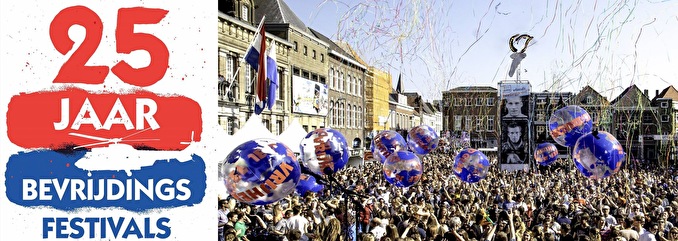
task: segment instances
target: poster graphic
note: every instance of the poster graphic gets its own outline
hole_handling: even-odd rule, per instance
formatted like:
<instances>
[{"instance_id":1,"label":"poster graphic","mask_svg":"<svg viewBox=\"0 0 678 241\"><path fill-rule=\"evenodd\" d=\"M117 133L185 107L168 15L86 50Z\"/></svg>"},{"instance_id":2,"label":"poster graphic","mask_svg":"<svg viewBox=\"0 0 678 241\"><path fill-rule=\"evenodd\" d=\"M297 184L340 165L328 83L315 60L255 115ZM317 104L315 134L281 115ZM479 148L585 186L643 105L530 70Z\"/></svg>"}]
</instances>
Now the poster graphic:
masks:
<instances>
[{"instance_id":1,"label":"poster graphic","mask_svg":"<svg viewBox=\"0 0 678 241\"><path fill-rule=\"evenodd\" d=\"M502 103L501 115L500 115L502 119L525 119L528 117L529 105L528 103L530 90L530 84L518 84L502 83L500 86L501 99Z\"/></svg>"},{"instance_id":2,"label":"poster graphic","mask_svg":"<svg viewBox=\"0 0 678 241\"><path fill-rule=\"evenodd\" d=\"M207 184L207 171L215 154L206 150L204 142L215 138L203 128L214 124L204 116L214 116L209 107L215 87L203 80L212 79L207 70L216 69L214 61L203 58L213 49L211 25L217 17L205 13L204 9L213 9L206 3L146 1L22 1L2 3L1 35L0 110L5 120L0 126L0 155L0 240L21 237L26 240L92 239L159 239L184 240L196 237L195 228L207 231L196 236L213 236L206 222L196 221L215 204L205 202L210 194Z\"/></svg>"},{"instance_id":3,"label":"poster graphic","mask_svg":"<svg viewBox=\"0 0 678 241\"><path fill-rule=\"evenodd\" d=\"M327 85L317 82L309 80L299 76L292 76L292 82L293 88L292 92L293 96L293 112L308 114L326 116L328 113L328 90Z\"/></svg>"},{"instance_id":4,"label":"poster graphic","mask_svg":"<svg viewBox=\"0 0 678 241\"><path fill-rule=\"evenodd\" d=\"M529 83L500 83L499 87L500 91L501 108L500 113L501 134L500 155L500 162L502 170L524 170L529 167L530 160L529 149L530 143L530 139L529 135L530 131L529 116L530 111L529 106L530 87Z\"/></svg>"},{"instance_id":5,"label":"poster graphic","mask_svg":"<svg viewBox=\"0 0 678 241\"><path fill-rule=\"evenodd\" d=\"M513 121L506 121L502 122L501 147L501 164L528 164L528 155L527 120L515 120Z\"/></svg>"}]
</instances>

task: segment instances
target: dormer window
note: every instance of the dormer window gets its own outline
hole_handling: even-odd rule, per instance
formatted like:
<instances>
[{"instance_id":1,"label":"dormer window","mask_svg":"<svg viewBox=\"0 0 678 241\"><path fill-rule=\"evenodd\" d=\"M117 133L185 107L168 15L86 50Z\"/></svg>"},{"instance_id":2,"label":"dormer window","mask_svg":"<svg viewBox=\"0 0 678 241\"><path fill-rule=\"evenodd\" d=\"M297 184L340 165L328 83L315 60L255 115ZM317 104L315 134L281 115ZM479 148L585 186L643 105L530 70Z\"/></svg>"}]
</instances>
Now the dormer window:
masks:
<instances>
[{"instance_id":1,"label":"dormer window","mask_svg":"<svg viewBox=\"0 0 678 241\"><path fill-rule=\"evenodd\" d=\"M249 7L247 5L243 5L241 11L241 19L245 21L248 21Z\"/></svg>"}]
</instances>

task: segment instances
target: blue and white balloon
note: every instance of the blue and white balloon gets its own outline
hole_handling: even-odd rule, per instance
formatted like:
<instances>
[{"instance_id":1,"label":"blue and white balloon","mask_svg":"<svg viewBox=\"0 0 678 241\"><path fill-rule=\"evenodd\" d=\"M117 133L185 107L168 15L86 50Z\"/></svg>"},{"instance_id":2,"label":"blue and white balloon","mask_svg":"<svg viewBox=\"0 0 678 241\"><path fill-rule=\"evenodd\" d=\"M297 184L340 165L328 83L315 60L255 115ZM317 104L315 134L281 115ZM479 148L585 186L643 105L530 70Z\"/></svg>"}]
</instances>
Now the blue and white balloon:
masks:
<instances>
[{"instance_id":1,"label":"blue and white balloon","mask_svg":"<svg viewBox=\"0 0 678 241\"><path fill-rule=\"evenodd\" d=\"M307 134L307 136L300 142L301 156L301 161L304 165L306 167L314 173L321 175L334 173L344 168L348 162L349 157L349 153L347 141L339 131L329 128L319 128Z\"/></svg>"},{"instance_id":2,"label":"blue and white balloon","mask_svg":"<svg viewBox=\"0 0 678 241\"><path fill-rule=\"evenodd\" d=\"M317 193L324 189L324 185L318 184L316 178L312 176L305 174L301 174L300 180L297 186L296 187L296 191L298 195L303 196L308 192L312 192Z\"/></svg>"},{"instance_id":3,"label":"blue and white balloon","mask_svg":"<svg viewBox=\"0 0 678 241\"><path fill-rule=\"evenodd\" d=\"M550 143L546 142L548 143L542 143L538 145L537 146L534 155L535 160L541 165L545 166L549 165L553 163L557 160L559 153L557 148L554 144Z\"/></svg>"},{"instance_id":4,"label":"blue and white balloon","mask_svg":"<svg viewBox=\"0 0 678 241\"><path fill-rule=\"evenodd\" d=\"M421 160L414 153L407 151L397 151L388 157L384 163L383 168L383 173L386 180L390 183L398 187L408 187L415 184L420 180L423 173L423 166Z\"/></svg>"},{"instance_id":5,"label":"blue and white balloon","mask_svg":"<svg viewBox=\"0 0 678 241\"><path fill-rule=\"evenodd\" d=\"M436 131L431 127L427 125L421 125L411 129L408 133L407 138L407 143L410 150L419 155L425 155L436 149L439 141L439 137Z\"/></svg>"},{"instance_id":6,"label":"blue and white balloon","mask_svg":"<svg viewBox=\"0 0 678 241\"><path fill-rule=\"evenodd\" d=\"M299 164L292 150L282 143L271 139L255 139L244 143L236 147L226 158L222 166L222 171L224 178L224 184L232 197L241 202L256 205L264 205L275 202L294 192L300 178L301 172Z\"/></svg>"},{"instance_id":7,"label":"blue and white balloon","mask_svg":"<svg viewBox=\"0 0 678 241\"><path fill-rule=\"evenodd\" d=\"M459 152L455 158L453 167L453 171L457 177L461 180L465 182L474 183L478 182L486 177L489 171L490 163L487 157L482 152L472 148L467 148Z\"/></svg>"},{"instance_id":8,"label":"blue and white balloon","mask_svg":"<svg viewBox=\"0 0 678 241\"><path fill-rule=\"evenodd\" d=\"M592 131L593 124L589 113L581 107L574 105L570 105L555 111L551 116L549 122L549 128L551 137L559 144L566 147L573 147L578 139L582 136Z\"/></svg>"},{"instance_id":9,"label":"blue and white balloon","mask_svg":"<svg viewBox=\"0 0 678 241\"><path fill-rule=\"evenodd\" d=\"M581 173L585 176L594 179L601 179L612 175L620 170L626 154L618 140L614 136L607 132L603 131L599 131L596 133L590 133L583 136L577 141L572 154L574 164Z\"/></svg>"},{"instance_id":10,"label":"blue and white balloon","mask_svg":"<svg viewBox=\"0 0 678 241\"><path fill-rule=\"evenodd\" d=\"M403 150L404 152L408 148L405 140L400 134L395 131L389 130L385 130L376 135L372 141L371 150L375 159L380 160L382 164L384 163L389 156L393 153L397 151Z\"/></svg>"}]
</instances>

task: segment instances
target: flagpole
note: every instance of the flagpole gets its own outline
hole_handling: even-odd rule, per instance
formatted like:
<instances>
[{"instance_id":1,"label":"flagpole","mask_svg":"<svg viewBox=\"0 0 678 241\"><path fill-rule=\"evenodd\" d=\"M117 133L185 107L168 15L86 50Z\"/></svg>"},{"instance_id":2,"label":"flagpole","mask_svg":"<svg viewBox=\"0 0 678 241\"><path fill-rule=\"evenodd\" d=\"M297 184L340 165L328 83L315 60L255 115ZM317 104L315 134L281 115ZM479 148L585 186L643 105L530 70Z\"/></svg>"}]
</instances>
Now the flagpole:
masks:
<instances>
[{"instance_id":1,"label":"flagpole","mask_svg":"<svg viewBox=\"0 0 678 241\"><path fill-rule=\"evenodd\" d=\"M239 70L240 70L241 66L239 65L235 72L232 76L231 80L232 80L229 85L228 89L230 90L232 86L236 79L235 79L238 74Z\"/></svg>"}]
</instances>

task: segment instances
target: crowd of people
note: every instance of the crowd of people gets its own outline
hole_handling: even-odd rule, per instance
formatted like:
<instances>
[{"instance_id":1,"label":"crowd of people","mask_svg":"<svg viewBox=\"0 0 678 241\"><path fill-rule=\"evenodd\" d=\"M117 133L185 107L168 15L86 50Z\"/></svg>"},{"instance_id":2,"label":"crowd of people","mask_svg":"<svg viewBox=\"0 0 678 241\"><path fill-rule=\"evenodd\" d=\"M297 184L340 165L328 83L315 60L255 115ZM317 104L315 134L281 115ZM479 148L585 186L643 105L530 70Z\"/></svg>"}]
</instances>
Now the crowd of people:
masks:
<instances>
[{"instance_id":1,"label":"crowd of people","mask_svg":"<svg viewBox=\"0 0 678 241\"><path fill-rule=\"evenodd\" d=\"M379 241L413 240L484 241L565 241L576 240L599 241L603 240L626 241L678 241L678 171L675 167L662 169L650 167L634 169L623 168L615 175L599 180L588 179L562 161L556 166L542 170L507 172L499 170L495 157L491 156L493 164L486 178L477 183L466 183L457 178L452 171L454 156L450 154L434 153L423 156L424 174L418 183L408 188L395 187L385 180L382 173L382 165L378 162L370 162L358 167L348 167L324 179L334 185L327 185L320 193L293 194L275 203L262 206L253 206L238 202L231 198L219 200L219 240L307 240L354 241L358 240Z\"/></svg>"}]
</instances>

